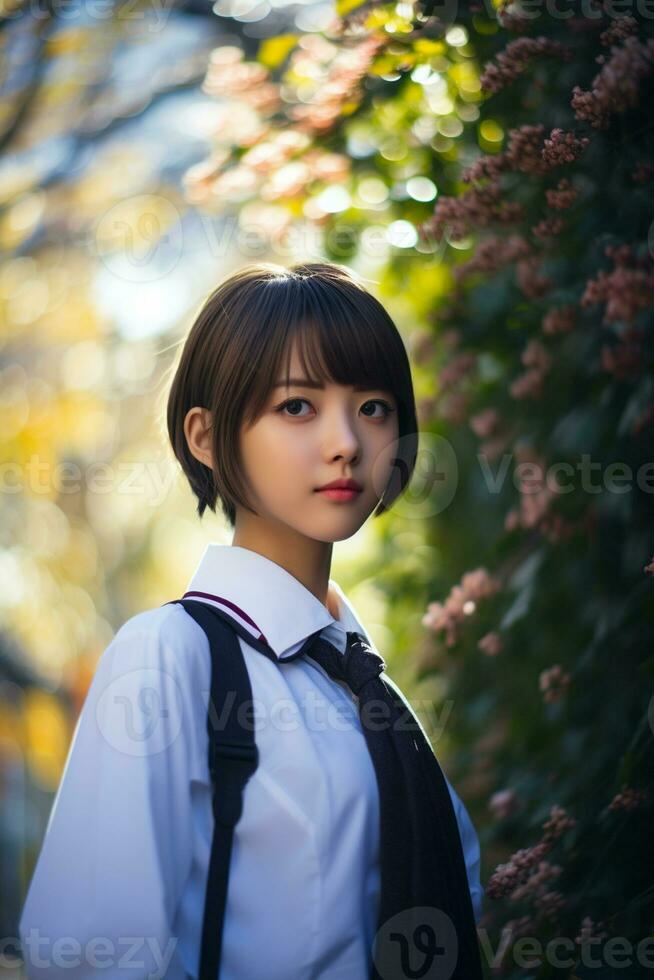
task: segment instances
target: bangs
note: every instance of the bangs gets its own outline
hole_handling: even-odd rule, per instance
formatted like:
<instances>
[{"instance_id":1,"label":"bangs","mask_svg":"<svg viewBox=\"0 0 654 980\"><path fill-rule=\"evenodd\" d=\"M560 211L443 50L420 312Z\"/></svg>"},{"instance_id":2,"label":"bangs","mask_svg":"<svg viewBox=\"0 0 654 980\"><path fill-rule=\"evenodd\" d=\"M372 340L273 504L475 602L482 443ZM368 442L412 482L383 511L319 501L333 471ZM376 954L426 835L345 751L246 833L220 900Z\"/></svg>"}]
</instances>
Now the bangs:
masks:
<instances>
[{"instance_id":1,"label":"bangs","mask_svg":"<svg viewBox=\"0 0 654 980\"><path fill-rule=\"evenodd\" d=\"M267 284L265 300L271 300L269 309L260 311L267 325L267 343L257 358L261 368L253 377L248 399L248 410L243 415L248 424L253 424L263 412L275 384L289 381L292 354L295 348L302 368L302 377L318 383L329 383L379 389L392 393L399 404L403 401L403 392L398 377L394 324L377 303L366 303L366 293L357 292L356 302L318 279L307 278L303 280L282 281L286 301L281 309L278 296L273 296L272 283Z\"/></svg>"}]
</instances>

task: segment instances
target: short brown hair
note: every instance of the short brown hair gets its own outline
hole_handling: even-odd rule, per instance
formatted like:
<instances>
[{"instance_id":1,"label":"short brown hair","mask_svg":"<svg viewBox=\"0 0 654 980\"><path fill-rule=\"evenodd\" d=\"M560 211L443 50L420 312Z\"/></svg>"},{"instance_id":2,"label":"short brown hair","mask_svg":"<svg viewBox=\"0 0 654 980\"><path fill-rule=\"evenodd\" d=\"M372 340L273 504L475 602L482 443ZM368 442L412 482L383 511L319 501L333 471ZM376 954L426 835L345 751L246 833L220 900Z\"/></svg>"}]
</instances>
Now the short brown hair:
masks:
<instances>
[{"instance_id":1,"label":"short brown hair","mask_svg":"<svg viewBox=\"0 0 654 980\"><path fill-rule=\"evenodd\" d=\"M397 402L399 437L396 465L373 516L385 513L409 482L416 462L418 438L414 394L409 362L401 336L387 311L343 265L321 262L284 267L268 261L245 266L224 280L207 298L188 333L168 395L167 422L170 443L197 499L197 512L201 519L207 506L215 513L218 498L230 526L235 527L236 503L256 513L248 503L239 450L239 435L242 423L253 424L264 410L284 356L288 378L293 342L297 338L302 364L309 378L346 385L360 385L391 391ZM213 471L191 454L183 428L188 411L198 405L212 412Z\"/></svg>"}]
</instances>

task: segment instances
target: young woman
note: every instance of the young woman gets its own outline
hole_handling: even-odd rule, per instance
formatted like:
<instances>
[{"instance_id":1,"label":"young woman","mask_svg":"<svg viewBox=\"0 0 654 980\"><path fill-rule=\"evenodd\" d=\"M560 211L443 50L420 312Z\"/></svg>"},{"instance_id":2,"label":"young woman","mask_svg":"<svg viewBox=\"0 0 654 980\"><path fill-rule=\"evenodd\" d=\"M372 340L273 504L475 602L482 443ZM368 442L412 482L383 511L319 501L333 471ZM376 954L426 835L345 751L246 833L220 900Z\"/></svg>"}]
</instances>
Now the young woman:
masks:
<instances>
[{"instance_id":1,"label":"young woman","mask_svg":"<svg viewBox=\"0 0 654 980\"><path fill-rule=\"evenodd\" d=\"M370 515L386 512L410 480L418 444L411 371L400 335L385 309L346 268L325 262L284 268L266 263L246 267L220 284L205 302L186 339L168 398L170 441L196 498L198 516L220 504L233 534L231 544L209 543L183 597L210 608L235 629L252 690L258 765L244 787L242 814L235 826L222 933L220 977L231 980L365 980L369 977L479 977L474 922L482 916L479 841L465 807L450 784L438 801L435 757L418 763L417 742L396 742L397 733L369 734L361 706L402 694L379 670L385 665L345 593L330 576L333 543L354 535ZM101 657L81 713L20 922L27 973L85 979L101 968L105 977L198 977L214 820L206 722L212 671L209 636L183 605L173 602L136 614L121 627ZM417 972L410 941L423 956L426 942L402 916L409 906L430 918L433 958L449 945L450 961L440 973ZM376 676L357 683L326 668L312 645L318 637L348 666L358 653Z\"/></svg>"}]
</instances>

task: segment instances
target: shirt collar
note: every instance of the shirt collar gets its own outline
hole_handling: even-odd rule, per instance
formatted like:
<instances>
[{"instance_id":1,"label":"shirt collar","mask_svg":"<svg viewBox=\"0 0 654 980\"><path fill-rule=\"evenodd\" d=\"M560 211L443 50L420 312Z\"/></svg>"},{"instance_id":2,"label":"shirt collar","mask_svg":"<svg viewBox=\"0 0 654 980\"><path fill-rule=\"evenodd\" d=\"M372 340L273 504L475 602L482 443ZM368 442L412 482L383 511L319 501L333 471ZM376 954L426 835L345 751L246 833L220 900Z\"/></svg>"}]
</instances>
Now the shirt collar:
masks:
<instances>
[{"instance_id":1,"label":"shirt collar","mask_svg":"<svg viewBox=\"0 0 654 980\"><path fill-rule=\"evenodd\" d=\"M297 579L276 562L254 551L238 546L209 543L182 597L202 600L219 608L252 637L267 644L278 659L285 659L297 651L308 636L318 631L341 651L345 651L348 631L360 632L374 650L374 646L345 594L333 579L329 579L330 590L337 597L339 609L337 618Z\"/></svg>"}]
</instances>

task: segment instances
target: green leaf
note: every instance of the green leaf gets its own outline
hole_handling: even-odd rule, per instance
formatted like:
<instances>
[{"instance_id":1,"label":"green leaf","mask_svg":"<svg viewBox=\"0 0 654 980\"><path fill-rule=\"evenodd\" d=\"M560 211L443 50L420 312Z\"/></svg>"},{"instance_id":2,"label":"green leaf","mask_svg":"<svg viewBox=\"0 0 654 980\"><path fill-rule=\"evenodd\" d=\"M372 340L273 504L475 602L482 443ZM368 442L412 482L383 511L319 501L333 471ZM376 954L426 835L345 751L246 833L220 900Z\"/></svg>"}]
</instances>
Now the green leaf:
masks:
<instances>
[{"instance_id":1,"label":"green leaf","mask_svg":"<svg viewBox=\"0 0 654 980\"><path fill-rule=\"evenodd\" d=\"M620 786L624 783L631 784L633 779L635 764L635 754L631 751L627 751L623 756L621 760L618 775L618 782Z\"/></svg>"}]
</instances>

